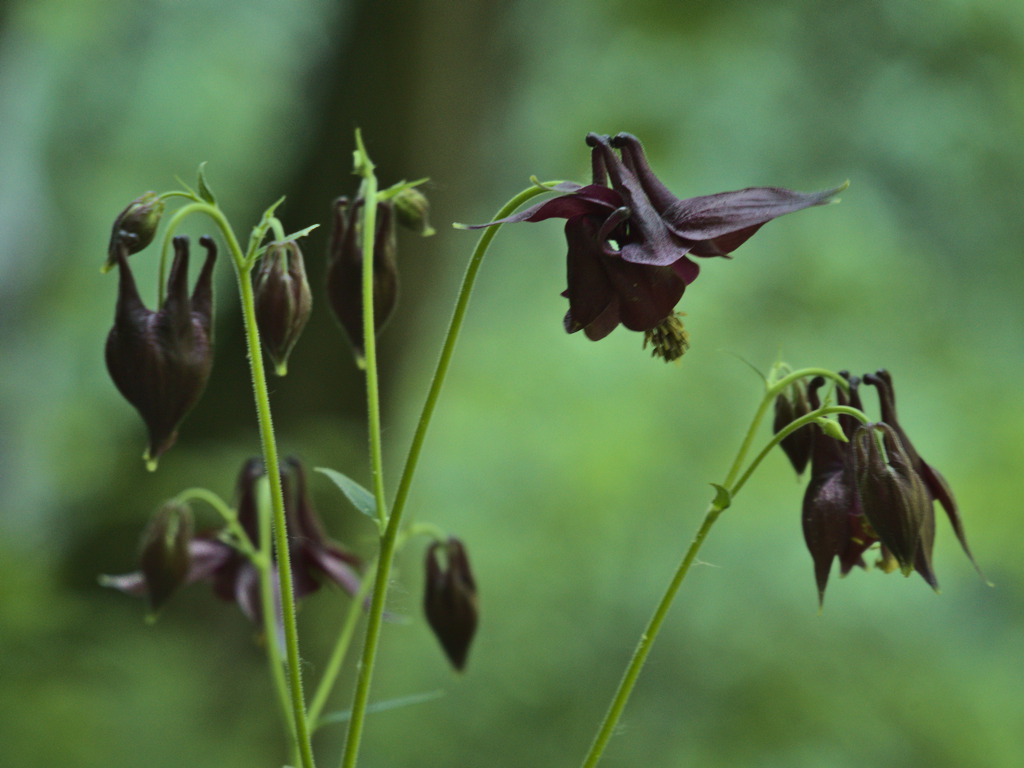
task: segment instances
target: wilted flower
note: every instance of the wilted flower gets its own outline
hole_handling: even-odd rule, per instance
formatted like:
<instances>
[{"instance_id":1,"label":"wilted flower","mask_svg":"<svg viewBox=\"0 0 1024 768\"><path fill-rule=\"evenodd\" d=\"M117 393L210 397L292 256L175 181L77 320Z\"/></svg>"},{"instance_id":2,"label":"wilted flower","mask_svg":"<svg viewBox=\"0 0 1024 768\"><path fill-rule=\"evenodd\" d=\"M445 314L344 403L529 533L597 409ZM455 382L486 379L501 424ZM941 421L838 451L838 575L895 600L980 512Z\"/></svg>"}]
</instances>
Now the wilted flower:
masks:
<instances>
[{"instance_id":1,"label":"wilted flower","mask_svg":"<svg viewBox=\"0 0 1024 768\"><path fill-rule=\"evenodd\" d=\"M304 471L297 459L289 458L283 473L289 548L295 598L299 599L319 589L323 578L331 580L353 596L361 585L357 569L361 566L361 559L328 538L308 498ZM187 583L203 580L211 582L214 593L224 600L237 603L246 616L258 624L262 619L259 570L242 551L231 544L228 529L193 536L188 544L189 566L183 581ZM237 520L253 546L259 547L259 516L257 500L257 484L264 475L261 459L253 458L246 462L238 478ZM140 572L103 577L102 583L130 594L151 595L158 586L144 567Z\"/></svg>"},{"instance_id":2,"label":"wilted flower","mask_svg":"<svg viewBox=\"0 0 1024 768\"><path fill-rule=\"evenodd\" d=\"M349 336L360 364L364 354L362 284L363 253L359 235L361 214L365 201L360 197L350 204L347 198L341 197L334 203L335 220L328 251L327 296L333 312ZM395 218L392 202L383 200L377 205L373 261L373 304L375 329L379 333L389 318L397 302L398 276L395 256L396 250Z\"/></svg>"},{"instance_id":3,"label":"wilted flower","mask_svg":"<svg viewBox=\"0 0 1024 768\"><path fill-rule=\"evenodd\" d=\"M211 372L213 360L213 321L212 276L217 250L212 238L204 237L199 241L207 251L207 257L190 298L188 291L189 242L187 237L175 237L174 242L175 254L168 281L167 294L158 311L150 311L142 302L128 262L128 247L123 243L118 244L116 258L120 272L118 296L114 324L106 343L106 363L112 379L123 396L136 408L148 427L149 443L145 456L150 468L155 468L158 459L175 441L179 424L201 396Z\"/></svg>"},{"instance_id":4,"label":"wilted flower","mask_svg":"<svg viewBox=\"0 0 1024 768\"><path fill-rule=\"evenodd\" d=\"M819 426L811 424L812 438L810 480L804 496L802 511L802 525L805 541L812 556L820 603L822 603L833 561L838 557L842 576L846 574L855 566L866 567L862 555L878 539L863 514L858 493L850 444L825 435ZM861 409L858 387L859 379L842 372L849 385L849 395L837 387L839 404ZM816 392L825 381L819 377L812 381L808 393L809 409L814 410L821 406ZM849 440L859 423L854 417L843 415L840 419L840 426Z\"/></svg>"},{"instance_id":5,"label":"wilted flower","mask_svg":"<svg viewBox=\"0 0 1024 768\"><path fill-rule=\"evenodd\" d=\"M287 373L287 360L309 318L312 307L312 298L306 275L301 251L294 239L283 242L270 244L263 256L259 271L255 279L255 306L257 323L261 339L280 376Z\"/></svg>"},{"instance_id":6,"label":"wilted flower","mask_svg":"<svg viewBox=\"0 0 1024 768\"><path fill-rule=\"evenodd\" d=\"M570 305L564 324L570 334L582 329L592 341L604 338L621 323L630 330L641 331L655 346L654 353L668 360L683 354L687 345L682 326L673 311L687 285L695 281L700 267L688 257L728 256L767 222L782 215L829 202L846 186L809 194L773 187L752 188L681 200L667 190L650 169L638 139L624 132L612 137L590 133L586 141L592 148L593 183L585 186L565 182L555 189L567 193L501 220L480 226L564 217L568 252L566 296Z\"/></svg>"},{"instance_id":7,"label":"wilted flower","mask_svg":"<svg viewBox=\"0 0 1024 768\"><path fill-rule=\"evenodd\" d=\"M435 542L427 549L424 606L428 622L453 666L460 671L464 668L478 621L478 604L476 587L464 545L457 538L451 537L445 542ZM447 564L443 567L438 563L437 550L443 547Z\"/></svg>"},{"instance_id":8,"label":"wilted flower","mask_svg":"<svg viewBox=\"0 0 1024 768\"><path fill-rule=\"evenodd\" d=\"M108 247L108 259L103 269L105 273L117 263L118 253L124 248L129 255L141 251L151 243L157 231L160 220L165 209L165 201L154 192L149 191L130 203L115 219Z\"/></svg>"}]
</instances>

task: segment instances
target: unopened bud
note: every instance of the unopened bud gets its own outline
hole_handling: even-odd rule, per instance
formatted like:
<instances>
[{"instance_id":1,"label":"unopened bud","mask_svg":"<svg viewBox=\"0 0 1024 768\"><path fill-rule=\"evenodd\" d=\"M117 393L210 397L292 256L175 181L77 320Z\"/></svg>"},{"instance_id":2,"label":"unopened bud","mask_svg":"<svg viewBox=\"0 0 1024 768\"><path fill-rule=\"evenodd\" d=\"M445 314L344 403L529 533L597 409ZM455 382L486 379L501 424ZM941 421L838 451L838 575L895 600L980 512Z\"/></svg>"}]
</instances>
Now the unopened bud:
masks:
<instances>
[{"instance_id":1,"label":"unopened bud","mask_svg":"<svg viewBox=\"0 0 1024 768\"><path fill-rule=\"evenodd\" d=\"M149 245L155 237L165 206L165 201L154 192L150 191L145 193L128 205L115 219L108 247L108 258L103 268L104 273L108 271L116 264L119 247L123 246L129 255L137 253Z\"/></svg>"},{"instance_id":2,"label":"unopened bud","mask_svg":"<svg viewBox=\"0 0 1024 768\"><path fill-rule=\"evenodd\" d=\"M476 587L464 546L458 539L451 537L445 543L435 542L427 550L424 606L428 622L453 666L459 671L465 667L469 649L478 624L478 604ZM438 563L437 550L443 547L447 562L444 568Z\"/></svg>"},{"instance_id":3,"label":"unopened bud","mask_svg":"<svg viewBox=\"0 0 1024 768\"><path fill-rule=\"evenodd\" d=\"M186 580L191 563L190 545L193 531L192 513L188 505L172 501L164 504L155 514L143 534L140 556L140 564L152 613L156 614L161 607Z\"/></svg>"},{"instance_id":4,"label":"unopened bud","mask_svg":"<svg viewBox=\"0 0 1024 768\"><path fill-rule=\"evenodd\" d=\"M429 224L429 211L430 207L428 199L416 188L410 187L404 189L393 198L398 223L407 228L417 232L422 236L426 237L435 234L435 229Z\"/></svg>"},{"instance_id":5,"label":"unopened bud","mask_svg":"<svg viewBox=\"0 0 1024 768\"><path fill-rule=\"evenodd\" d=\"M287 371L287 360L309 318L312 306L312 298L305 272L302 254L294 240L281 243L272 243L264 254L259 271L255 279L255 306L258 327L263 344L275 366L277 374L283 376Z\"/></svg>"}]
</instances>

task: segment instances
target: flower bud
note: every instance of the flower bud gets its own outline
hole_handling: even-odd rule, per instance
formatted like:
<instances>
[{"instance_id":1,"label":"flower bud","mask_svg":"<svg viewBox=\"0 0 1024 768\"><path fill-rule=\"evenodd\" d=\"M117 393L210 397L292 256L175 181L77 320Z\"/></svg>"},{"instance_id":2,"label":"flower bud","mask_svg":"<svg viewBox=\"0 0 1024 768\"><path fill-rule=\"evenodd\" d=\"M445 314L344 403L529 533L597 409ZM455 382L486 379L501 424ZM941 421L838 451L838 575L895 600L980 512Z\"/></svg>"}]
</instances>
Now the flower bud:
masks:
<instances>
[{"instance_id":1,"label":"flower bud","mask_svg":"<svg viewBox=\"0 0 1024 768\"><path fill-rule=\"evenodd\" d=\"M178 588L187 580L192 560L190 550L193 531L192 513L187 504L170 501L160 507L144 532L140 554L140 565L152 613L156 613Z\"/></svg>"},{"instance_id":2,"label":"flower bud","mask_svg":"<svg viewBox=\"0 0 1024 768\"><path fill-rule=\"evenodd\" d=\"M428 622L453 666L459 671L465 666L470 645L478 624L478 605L476 588L464 546L457 538L450 537L446 543L435 542L427 549L424 608ZM446 567L442 568L437 559L437 550L442 547L445 551Z\"/></svg>"},{"instance_id":3,"label":"flower bud","mask_svg":"<svg viewBox=\"0 0 1024 768\"><path fill-rule=\"evenodd\" d=\"M777 434L793 422L813 411L808 399L806 386L802 380L797 380L777 396L775 403L775 416L772 430ZM780 446L786 454L798 475L803 473L810 459L814 436L814 425L807 425L790 434L780 442Z\"/></svg>"},{"instance_id":4,"label":"flower bud","mask_svg":"<svg viewBox=\"0 0 1024 768\"><path fill-rule=\"evenodd\" d=\"M924 483L913 467L911 459L893 428L885 423L863 425L858 428L852 439L855 475L863 513L883 544L897 561L905 576L917 569L933 588L937 588L937 581L931 567L931 552L934 536L934 515L932 500ZM882 437L881 446L878 439L879 431Z\"/></svg>"},{"instance_id":5,"label":"flower bud","mask_svg":"<svg viewBox=\"0 0 1024 768\"><path fill-rule=\"evenodd\" d=\"M106 362L110 375L120 392L138 411L149 429L149 444L144 456L150 470L155 469L158 457L175 442L178 425L199 399L207 383L213 364L213 327L212 276L217 250L212 238L205 237L200 240L208 254L191 297L187 291L189 247L187 237L175 237L175 255L170 272L166 297L158 311L150 311L141 300L128 261L128 245L124 242L118 243L116 258L121 273L114 324L106 342Z\"/></svg>"},{"instance_id":6,"label":"flower bud","mask_svg":"<svg viewBox=\"0 0 1024 768\"><path fill-rule=\"evenodd\" d=\"M119 246L124 245L128 254L134 254L142 250L151 243L157 231L160 220L165 209L165 201L154 192L149 191L130 203L115 219L108 247L108 258L103 268L104 273L108 271L116 264Z\"/></svg>"},{"instance_id":7,"label":"flower bud","mask_svg":"<svg viewBox=\"0 0 1024 768\"><path fill-rule=\"evenodd\" d=\"M425 237L435 234L435 230L429 223L429 201L417 188L409 187L399 192L393 199L395 210L399 224L420 234Z\"/></svg>"},{"instance_id":8,"label":"flower bud","mask_svg":"<svg viewBox=\"0 0 1024 768\"><path fill-rule=\"evenodd\" d=\"M287 373L287 359L308 320L312 306L311 294L305 272L302 254L294 240L281 243L271 243L264 255L255 282L255 306L258 329L265 348L274 365L278 375L283 376Z\"/></svg>"},{"instance_id":9,"label":"flower bud","mask_svg":"<svg viewBox=\"0 0 1024 768\"><path fill-rule=\"evenodd\" d=\"M364 202L361 198L351 203L344 197L335 202L335 224L328 251L327 294L331 308L352 342L358 362L362 366L364 353L362 284L363 253L359 235L361 214ZM383 328L394 309L397 299L398 277L395 258L396 248L395 219L392 203L385 201L377 205L376 230L372 269L373 275L374 323L377 334Z\"/></svg>"}]
</instances>

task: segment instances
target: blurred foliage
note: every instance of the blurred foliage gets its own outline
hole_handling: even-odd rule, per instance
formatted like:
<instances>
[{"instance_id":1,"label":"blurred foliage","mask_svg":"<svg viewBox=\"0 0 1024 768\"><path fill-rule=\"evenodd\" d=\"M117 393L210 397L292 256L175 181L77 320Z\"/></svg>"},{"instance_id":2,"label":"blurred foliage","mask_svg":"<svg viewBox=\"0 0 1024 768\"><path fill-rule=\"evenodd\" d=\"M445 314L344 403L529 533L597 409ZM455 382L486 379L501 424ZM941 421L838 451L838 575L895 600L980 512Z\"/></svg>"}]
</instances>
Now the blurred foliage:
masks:
<instances>
[{"instance_id":1,"label":"blurred foliage","mask_svg":"<svg viewBox=\"0 0 1024 768\"><path fill-rule=\"evenodd\" d=\"M162 499L197 484L229 497L240 464L258 449L229 269L221 268L217 360L210 388L154 476L142 468L143 425L108 381L101 354L113 309L115 279L98 274L112 218L135 195L190 179L200 161L240 231L283 192L286 228L325 223L332 197L351 193L351 128L362 126L383 183L429 175L437 237L401 241L402 305L382 337L389 478L395 481L473 237L444 223L484 221L532 175L586 179L586 131L637 133L666 184L683 197L766 183L810 190L852 179L842 204L773 222L729 261L710 261L682 301L694 347L678 367L648 360L637 335L620 330L598 345L561 332L564 240L556 223L510 228L499 236L482 274L411 501L415 515L457 533L469 546L482 596L482 624L466 675L452 676L420 615L421 546L405 555L390 609L410 620L387 627L375 700L444 689L444 698L371 717L364 745L366 765L473 766L573 765L583 754L639 632L735 448L756 401L759 383L737 356L765 368L779 353L793 364L894 372L904 427L957 491L975 553L996 589L981 584L941 519L935 563L944 592L936 598L920 579L859 572L831 584L822 616L798 522L802 491L781 455L771 459L720 522L670 618L607 757L609 765L1018 767L1024 760L1020 690L1024 594L1014 536L1003 532L1021 496L1024 416L1016 393L1023 375L1019 186L1024 173L1024 8L992 0L855 0L552 2L421 2L13 0L0 17L0 234L3 376L0 383L0 756L4 765L39 766L271 766L286 760L258 640L242 615L197 586L176 597L155 626L143 624L144 605L96 586L96 574L131 569L139 532ZM322 301L273 395L283 450L366 479L361 378ZM301 613L308 679L316 680L344 605L325 589ZM371 528L319 477L313 491L334 535L369 553ZM322 289L323 230L306 248L314 291ZM326 764L333 764L343 726L317 736ZM136 256L138 280L152 291L156 265Z\"/></svg>"}]
</instances>

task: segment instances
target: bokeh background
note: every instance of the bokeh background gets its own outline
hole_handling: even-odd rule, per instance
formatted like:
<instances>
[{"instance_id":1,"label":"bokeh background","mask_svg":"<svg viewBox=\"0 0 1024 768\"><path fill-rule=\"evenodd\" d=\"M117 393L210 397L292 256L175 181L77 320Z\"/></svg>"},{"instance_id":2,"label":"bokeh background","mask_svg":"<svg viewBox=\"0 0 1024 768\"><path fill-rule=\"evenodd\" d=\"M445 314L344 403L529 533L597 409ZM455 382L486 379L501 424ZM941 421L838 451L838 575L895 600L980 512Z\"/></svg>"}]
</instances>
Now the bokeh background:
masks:
<instances>
[{"instance_id":1,"label":"bokeh background","mask_svg":"<svg viewBox=\"0 0 1024 768\"><path fill-rule=\"evenodd\" d=\"M182 592L151 627L139 601L99 588L96 575L133 569L139 531L161 500L196 484L230 498L238 468L258 448L230 269L219 266L218 357L209 389L155 475L142 467L143 425L108 380L101 353L113 312L116 277L99 275L112 217L137 194L191 180L199 162L241 233L282 193L287 228L326 223L331 199L351 192L352 129L361 126L383 183L429 175L437 237L401 239L402 305L381 339L387 468L395 481L474 237L448 223L484 221L530 177L587 179L587 131L637 133L666 184L683 197L760 184L813 190L852 180L841 204L774 221L729 260L711 261L683 300L693 347L679 366L649 360L637 335L621 329L597 345L563 332L564 243L558 222L503 230L484 268L411 500L412 511L467 541L480 585L483 619L466 675L450 673L420 614L422 542L404 553L390 608L408 621L387 626L374 700L443 690L442 698L371 717L363 749L365 766L564 766L580 761L638 635L744 431L761 386L743 360L763 369L780 356L796 366L893 370L905 428L956 489L973 548L994 589L977 577L941 518L935 560L943 591L937 597L920 578L859 571L831 584L821 616L798 519L803 487L780 454L770 459L716 528L657 645L605 760L609 766L1018 766L1024 763L1024 581L1020 576L1024 346L1021 191L1024 156L1024 7L992 0L721 1L639 0L328 2L321 0L16 0L0 5L0 336L3 371L0 381L0 764L24 767L279 766L287 759L255 630L202 584ZM322 300L284 378L273 382L276 423L283 450L367 480L362 378ZM301 617L307 678L315 681L347 601L326 589L306 601ZM370 554L372 529L318 476L314 498L334 537ZM315 294L321 296L325 230L310 236L305 252ZM317 735L322 765L335 765L343 726ZM142 254L132 262L152 298L156 266Z\"/></svg>"}]
</instances>

